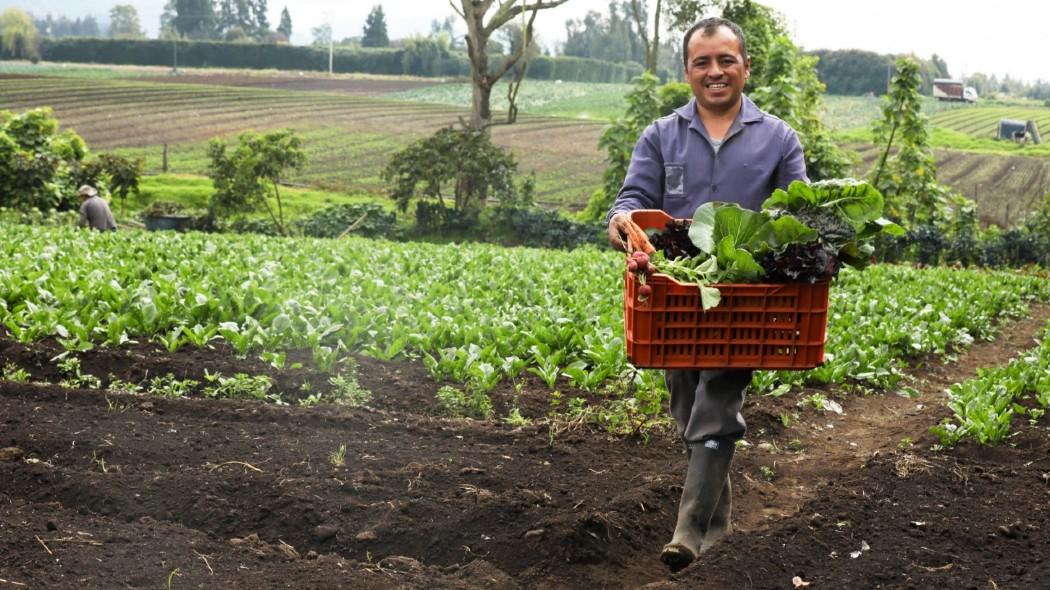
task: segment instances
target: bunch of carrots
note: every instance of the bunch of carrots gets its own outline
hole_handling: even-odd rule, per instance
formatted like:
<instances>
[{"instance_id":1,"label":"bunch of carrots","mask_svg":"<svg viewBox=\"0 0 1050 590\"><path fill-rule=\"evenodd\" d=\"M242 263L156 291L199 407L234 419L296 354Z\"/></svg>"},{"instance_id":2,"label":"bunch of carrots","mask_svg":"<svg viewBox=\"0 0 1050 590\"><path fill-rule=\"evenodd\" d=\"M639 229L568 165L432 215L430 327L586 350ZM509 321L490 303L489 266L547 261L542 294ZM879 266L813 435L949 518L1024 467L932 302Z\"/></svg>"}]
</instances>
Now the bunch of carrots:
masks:
<instances>
[{"instance_id":1,"label":"bunch of carrots","mask_svg":"<svg viewBox=\"0 0 1050 590\"><path fill-rule=\"evenodd\" d=\"M652 294L652 287L646 283L646 278L656 270L650 263L649 255L656 251L651 244L647 235L633 220L627 220L620 228L626 235L626 249L628 254L627 265L628 271L637 275L640 285L637 294L640 301L646 301Z\"/></svg>"}]
</instances>

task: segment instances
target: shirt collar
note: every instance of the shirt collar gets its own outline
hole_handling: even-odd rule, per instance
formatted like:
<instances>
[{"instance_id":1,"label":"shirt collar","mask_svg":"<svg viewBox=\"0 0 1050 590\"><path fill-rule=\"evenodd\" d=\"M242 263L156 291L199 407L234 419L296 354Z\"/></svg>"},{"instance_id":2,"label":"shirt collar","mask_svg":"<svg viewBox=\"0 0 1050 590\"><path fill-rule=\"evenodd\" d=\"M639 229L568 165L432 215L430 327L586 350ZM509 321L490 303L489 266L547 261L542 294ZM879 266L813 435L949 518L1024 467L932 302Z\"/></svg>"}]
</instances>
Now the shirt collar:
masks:
<instances>
[{"instance_id":1,"label":"shirt collar","mask_svg":"<svg viewBox=\"0 0 1050 590\"><path fill-rule=\"evenodd\" d=\"M746 95L742 95L742 103L740 111L731 127L736 127L740 124L749 124L760 122L763 118L763 113ZM696 129L706 137L706 131L700 122L699 115L696 106L696 98L694 97L685 105L674 110L674 112L684 119L690 121L690 127Z\"/></svg>"}]
</instances>

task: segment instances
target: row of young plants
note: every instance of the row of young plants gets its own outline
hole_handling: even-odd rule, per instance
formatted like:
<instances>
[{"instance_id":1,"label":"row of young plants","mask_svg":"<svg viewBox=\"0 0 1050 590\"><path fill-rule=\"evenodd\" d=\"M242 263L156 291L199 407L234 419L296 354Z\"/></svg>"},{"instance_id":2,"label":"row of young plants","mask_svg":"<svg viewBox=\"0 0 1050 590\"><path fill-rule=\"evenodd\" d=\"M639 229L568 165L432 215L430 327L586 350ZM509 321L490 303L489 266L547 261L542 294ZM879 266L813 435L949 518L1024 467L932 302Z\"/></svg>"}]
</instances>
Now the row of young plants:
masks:
<instances>
[{"instance_id":1,"label":"row of young plants","mask_svg":"<svg viewBox=\"0 0 1050 590\"><path fill-rule=\"evenodd\" d=\"M52 337L70 351L83 351L99 345L119 346L131 340L155 339L170 350L225 340L240 354L266 354L268 361L285 349L311 349L316 366L331 371L351 351L383 360L420 357L435 378L454 381L476 391L488 391L504 380L534 374L555 390L562 382L591 392L634 381L646 395L663 395L658 372L633 372L623 348L622 260L618 254L590 249L559 251L477 245L401 243L353 238L339 240L126 232L104 233L0 223L5 239L0 246L0 321L12 338L25 343ZM876 265L863 273L843 272L833 286L826 364L810 372L758 373L755 384L760 392L805 383L859 382L886 387L896 384L908 357L924 353L942 354L994 333L997 319L1024 314L1030 299L1050 300L1050 285L1041 277L951 269L918 270L902 266Z\"/></svg>"},{"instance_id":2,"label":"row of young plants","mask_svg":"<svg viewBox=\"0 0 1050 590\"><path fill-rule=\"evenodd\" d=\"M976 378L950 386L948 393L948 406L953 414L931 429L944 446L952 446L964 440L990 445L999 443L1011 436L1015 417L1027 415L1033 423L1043 416L1050 407L1050 323L1037 346L1022 353L1005 366L978 370Z\"/></svg>"},{"instance_id":3,"label":"row of young plants","mask_svg":"<svg viewBox=\"0 0 1050 590\"><path fill-rule=\"evenodd\" d=\"M110 375L105 379L105 389L110 392L126 394L141 394L169 398L182 398L197 393L206 398L262 401L285 405L313 406L321 402L360 407L371 401L371 392L359 385L356 376L356 363L348 358L337 373L330 377L325 391L314 390L309 382L304 382L295 392L273 391L273 380L265 375L251 375L240 373L229 376L204 370L204 381L188 378L181 379L170 373L151 377L139 382L126 381ZM66 352L52 360L63 377L57 384L63 387L82 389L102 389L104 381L99 376L83 371L79 357ZM15 383L28 383L32 381L32 373L15 363L7 362L0 371L0 380Z\"/></svg>"}]
</instances>

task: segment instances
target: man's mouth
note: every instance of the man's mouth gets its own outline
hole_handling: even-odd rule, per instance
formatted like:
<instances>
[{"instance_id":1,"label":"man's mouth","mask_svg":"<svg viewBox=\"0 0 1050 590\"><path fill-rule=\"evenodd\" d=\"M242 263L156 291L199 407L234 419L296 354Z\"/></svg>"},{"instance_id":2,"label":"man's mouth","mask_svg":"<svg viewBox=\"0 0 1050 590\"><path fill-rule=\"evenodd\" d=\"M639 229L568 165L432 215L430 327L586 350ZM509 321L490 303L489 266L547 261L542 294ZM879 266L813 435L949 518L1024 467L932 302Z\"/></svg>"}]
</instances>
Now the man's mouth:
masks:
<instances>
[{"instance_id":1,"label":"man's mouth","mask_svg":"<svg viewBox=\"0 0 1050 590\"><path fill-rule=\"evenodd\" d=\"M711 83L706 85L707 88L715 90L723 89L728 88L728 84L726 83Z\"/></svg>"}]
</instances>

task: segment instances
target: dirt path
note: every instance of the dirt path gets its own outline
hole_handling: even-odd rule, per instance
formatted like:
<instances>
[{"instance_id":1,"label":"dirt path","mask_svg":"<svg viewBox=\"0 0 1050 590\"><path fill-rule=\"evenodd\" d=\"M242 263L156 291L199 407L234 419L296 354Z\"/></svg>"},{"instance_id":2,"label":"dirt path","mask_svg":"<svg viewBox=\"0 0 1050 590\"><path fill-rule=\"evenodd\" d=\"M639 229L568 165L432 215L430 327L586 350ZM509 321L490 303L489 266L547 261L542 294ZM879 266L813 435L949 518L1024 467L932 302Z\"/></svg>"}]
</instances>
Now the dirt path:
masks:
<instances>
[{"instance_id":1,"label":"dirt path","mask_svg":"<svg viewBox=\"0 0 1050 590\"><path fill-rule=\"evenodd\" d=\"M933 364L914 370L922 396L913 400L891 394L844 398L842 415L797 410L795 398L752 398L747 407L750 446L735 462L737 532L695 566L669 579L656 554L671 533L684 463L680 445L668 435L642 441L583 430L564 431L552 438L545 425L516 426L435 418L434 385L416 363L385 364L362 359L360 379L376 395L369 409L283 407L258 403L131 396L42 385L0 383L0 464L0 588L173 588L335 588L580 588L630 588L663 581L671 587L786 588L794 574L823 582L822 588L911 586L874 583L905 568L913 580L968 581L975 574L944 554L990 563L982 554L988 534L997 535L993 549L1019 571L1009 580L1040 581L1046 572L1031 559L1048 549L1045 535L1047 490L1039 475L1050 470L1050 443L1033 428L1014 449L971 449L935 456L919 451L933 441L924 432L943 415L943 387L972 375L975 367L1001 364L1026 347L1050 314L1050 306L1037 306L1032 319L1010 324L995 343L977 344L954 365ZM84 371L127 379L170 372L197 379L207 370L268 372L284 390L324 386L326 376L304 369L277 371L256 360L239 360L224 349L167 353L142 345L119 351L100 350L82 356ZM54 344L23 346L0 340L0 364L15 361L39 379L56 381ZM550 407L546 387L531 381L520 392L506 386L495 393L496 406L504 412L514 397L528 416L542 417ZM848 558L863 540L881 560ZM895 450L905 435L916 442L914 454ZM1005 511L982 499L990 495L1013 502ZM918 530L910 545L898 540L899 528ZM799 411L798 418L785 427L778 416ZM332 458L342 448L342 464Z\"/></svg>"},{"instance_id":2,"label":"dirt path","mask_svg":"<svg viewBox=\"0 0 1050 590\"><path fill-rule=\"evenodd\" d=\"M1033 304L1030 317L1007 324L997 339L991 342L979 342L960 355L956 363L944 364L933 360L908 371L909 378L900 385L910 385L921 393L913 399L901 395L883 394L860 396L854 394L840 400L843 410L841 414L827 412L823 419L805 419L783 427L778 422L780 414L770 415L764 408L758 412L775 436L752 438L755 447L749 452L757 462L767 465L776 475L771 483L756 473L742 473L762 492L760 505L738 514L737 525L739 531L746 532L761 527L764 523L794 514L805 501L814 497L824 485L861 466L875 453L884 453L911 446L929 447L937 441L927 430L949 414L945 392L949 385L975 377L976 369L1004 365L1021 351L1032 347L1050 319L1050 305ZM794 397L785 404L773 407L791 416L796 410ZM757 434L752 427L750 436Z\"/></svg>"}]
</instances>

